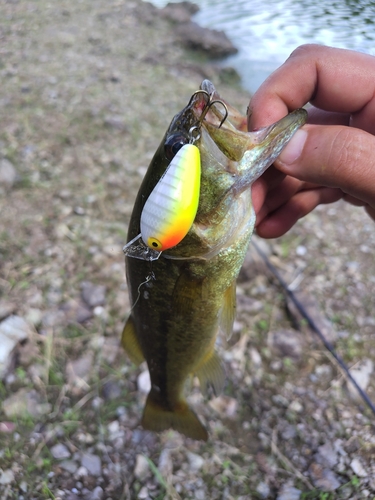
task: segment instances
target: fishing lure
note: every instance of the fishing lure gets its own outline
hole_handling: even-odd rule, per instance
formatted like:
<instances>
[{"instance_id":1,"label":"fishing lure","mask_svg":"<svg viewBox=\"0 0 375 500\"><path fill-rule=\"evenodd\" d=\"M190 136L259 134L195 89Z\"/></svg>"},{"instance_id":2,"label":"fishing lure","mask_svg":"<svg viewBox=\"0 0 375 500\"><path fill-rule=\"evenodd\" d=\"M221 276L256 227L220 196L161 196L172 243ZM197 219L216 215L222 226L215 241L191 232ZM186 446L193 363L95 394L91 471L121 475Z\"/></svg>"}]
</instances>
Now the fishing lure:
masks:
<instances>
[{"instance_id":1,"label":"fishing lure","mask_svg":"<svg viewBox=\"0 0 375 500\"><path fill-rule=\"evenodd\" d=\"M164 173L149 196L143 208L140 219L140 234L126 244L123 249L126 256L150 261L158 259L162 252L176 246L188 233L195 219L199 204L201 169L200 151L194 143L200 138L200 127L207 112L214 103L219 103L224 106L225 114L219 126L224 122L228 114L227 106L221 100L213 100L211 95L204 90L197 90L190 99L190 104L197 93L207 93L208 101L202 113L197 126L193 126L190 130L190 142L184 145L179 149Z\"/></svg>"},{"instance_id":2,"label":"fishing lure","mask_svg":"<svg viewBox=\"0 0 375 500\"><path fill-rule=\"evenodd\" d=\"M141 216L140 222L142 239L149 248L160 252L176 246L186 235L194 222L198 207L200 188L201 167L200 154L198 147L193 144L185 144L177 153L146 201Z\"/></svg>"}]
</instances>

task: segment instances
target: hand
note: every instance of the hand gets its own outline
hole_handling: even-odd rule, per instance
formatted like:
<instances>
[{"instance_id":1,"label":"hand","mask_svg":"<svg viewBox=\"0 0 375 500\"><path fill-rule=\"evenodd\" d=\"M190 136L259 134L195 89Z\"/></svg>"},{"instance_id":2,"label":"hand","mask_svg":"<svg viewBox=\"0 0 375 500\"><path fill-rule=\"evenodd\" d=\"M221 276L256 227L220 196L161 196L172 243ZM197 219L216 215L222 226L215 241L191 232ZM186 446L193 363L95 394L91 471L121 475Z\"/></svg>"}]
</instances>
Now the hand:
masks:
<instances>
[{"instance_id":1,"label":"hand","mask_svg":"<svg viewBox=\"0 0 375 500\"><path fill-rule=\"evenodd\" d=\"M253 185L253 201L257 216L257 233L264 238L278 237L288 231L297 220L313 210L318 204L334 202L341 198L356 205L363 206L375 221L375 57L360 53L316 45L305 45L296 49L287 61L268 78L254 95L250 102L249 131L275 122L291 111L301 107L310 102L313 106L309 111L308 124L298 131L271 168Z\"/></svg>"}]
</instances>

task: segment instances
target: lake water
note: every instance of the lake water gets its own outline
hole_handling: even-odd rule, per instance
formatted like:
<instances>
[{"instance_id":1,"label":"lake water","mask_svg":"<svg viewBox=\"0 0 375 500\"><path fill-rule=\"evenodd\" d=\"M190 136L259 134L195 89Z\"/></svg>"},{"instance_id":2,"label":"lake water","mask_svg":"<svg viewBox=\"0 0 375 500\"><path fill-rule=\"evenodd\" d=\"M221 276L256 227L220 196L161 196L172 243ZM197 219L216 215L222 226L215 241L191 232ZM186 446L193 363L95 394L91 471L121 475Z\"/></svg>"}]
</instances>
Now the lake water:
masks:
<instances>
[{"instance_id":1,"label":"lake water","mask_svg":"<svg viewBox=\"0 0 375 500\"><path fill-rule=\"evenodd\" d=\"M199 0L194 2L200 7L200 11L194 16L194 20L202 26L225 31L234 44L239 49L239 53L226 59L225 64L236 68L241 76L243 86L252 93L268 75L282 63L297 46L306 43L316 43L355 50L375 55L375 2L367 0L326 1L306 0ZM154 4L161 7L169 1L161 0L153 0Z\"/></svg>"}]
</instances>

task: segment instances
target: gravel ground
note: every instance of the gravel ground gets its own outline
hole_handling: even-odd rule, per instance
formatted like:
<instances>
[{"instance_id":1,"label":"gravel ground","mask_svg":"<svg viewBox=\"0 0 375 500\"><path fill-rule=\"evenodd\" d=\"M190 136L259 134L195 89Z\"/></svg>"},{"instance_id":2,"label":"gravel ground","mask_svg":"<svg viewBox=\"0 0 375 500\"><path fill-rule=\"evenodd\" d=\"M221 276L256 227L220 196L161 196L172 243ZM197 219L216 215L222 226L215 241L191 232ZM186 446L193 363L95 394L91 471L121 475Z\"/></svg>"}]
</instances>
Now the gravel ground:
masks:
<instances>
[{"instance_id":1,"label":"gravel ground","mask_svg":"<svg viewBox=\"0 0 375 500\"><path fill-rule=\"evenodd\" d=\"M224 395L206 400L194 386L188 399L211 431L208 443L190 441L172 431L158 435L142 430L138 425L148 386L146 367L135 368L118 346L119 336L129 309L122 251L133 201L148 164L172 116L183 107L204 77L210 77L226 100L245 111L249 97L235 83L227 84L228 72L207 63L207 56L182 48L173 25L148 4L139 1L0 1L0 216L0 335L11 332L19 340L9 363L0 367L0 499L8 499L226 499L375 499L375 453L374 416L360 400L331 356L309 330L253 248L248 254L238 284L238 317L230 344L220 349L228 372ZM317 209L280 240L259 242L278 271L297 294L370 396L375 402L374 362L375 356L375 320L373 312L375 289L375 226L361 209L340 203Z\"/></svg>"}]
</instances>

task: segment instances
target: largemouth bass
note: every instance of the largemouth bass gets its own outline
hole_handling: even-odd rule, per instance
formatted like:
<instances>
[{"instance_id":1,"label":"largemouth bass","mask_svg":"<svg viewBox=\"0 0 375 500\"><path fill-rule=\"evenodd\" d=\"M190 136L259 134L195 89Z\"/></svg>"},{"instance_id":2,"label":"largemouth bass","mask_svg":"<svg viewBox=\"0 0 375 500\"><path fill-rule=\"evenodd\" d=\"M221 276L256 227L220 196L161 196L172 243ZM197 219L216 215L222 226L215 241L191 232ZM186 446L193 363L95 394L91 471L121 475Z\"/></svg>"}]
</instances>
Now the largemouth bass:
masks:
<instances>
[{"instance_id":1,"label":"largemouth bass","mask_svg":"<svg viewBox=\"0 0 375 500\"><path fill-rule=\"evenodd\" d=\"M216 337L220 328L229 337L232 331L236 305L236 281L248 247L255 223L255 216L251 199L251 185L274 161L297 129L305 123L307 114L300 108L271 126L251 133L244 132L246 119L221 99L211 82L205 80L184 109L174 117L152 160L141 186L133 209L128 232L128 243L125 247L127 280L130 294L131 312L122 333L122 344L132 361L138 364L146 359L151 379L151 389L148 395L141 423L145 429L159 431L172 428L194 439L208 440L207 430L189 407L184 397L184 384L193 374L199 378L202 393L210 386L217 395L225 384L222 364L215 350ZM190 143L198 148L201 164L198 207L190 229L178 244L159 253L149 248L147 241L142 241L141 220L146 202L157 190L179 150ZM162 247L157 238L151 239L153 245ZM170 215L168 210L161 215L167 220Z\"/></svg>"}]
</instances>

